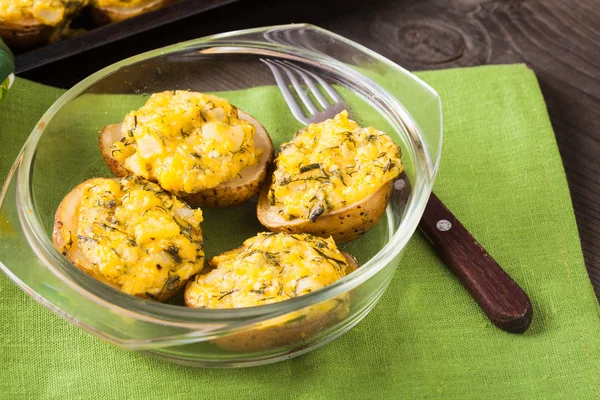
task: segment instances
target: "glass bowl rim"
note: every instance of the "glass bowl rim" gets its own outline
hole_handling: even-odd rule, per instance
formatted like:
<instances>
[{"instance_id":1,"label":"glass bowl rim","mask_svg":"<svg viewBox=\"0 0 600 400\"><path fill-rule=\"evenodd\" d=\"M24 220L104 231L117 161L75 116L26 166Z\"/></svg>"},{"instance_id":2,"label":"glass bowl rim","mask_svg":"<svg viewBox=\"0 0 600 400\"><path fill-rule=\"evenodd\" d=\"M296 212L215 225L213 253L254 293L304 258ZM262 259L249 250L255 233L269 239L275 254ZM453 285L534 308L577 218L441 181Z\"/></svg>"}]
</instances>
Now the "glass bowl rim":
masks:
<instances>
[{"instance_id":1,"label":"glass bowl rim","mask_svg":"<svg viewBox=\"0 0 600 400\"><path fill-rule=\"evenodd\" d=\"M262 27L221 33L187 41L142 53L110 65L89 76L71 88L55 101L35 126L17 159L17 207L20 221L28 241L38 258L60 279L80 294L111 309L136 318L165 324L190 326L212 322L224 322L241 318L255 318L256 322L302 309L331 299L362 284L385 267L403 250L416 229L431 191L439 163L442 135L441 100L435 90L413 74L377 53L346 38L310 24L291 24ZM201 309L184 307L147 300L128 295L98 281L73 266L52 244L35 212L31 183L31 174L38 142L48 123L64 106L94 84L121 68L141 61L209 44L218 40L276 30L287 30L301 28L311 30L339 41L409 76L438 99L440 114L440 125L438 157L431 165L424 166L422 161L415 161L418 179L413 182L411 195L399 226L386 245L355 272L317 291L284 301L255 307L224 309ZM405 125L409 125L417 132L412 119L399 101L370 79L330 56L319 53L319 58L328 60L331 66L360 80L385 96L396 106L391 109ZM267 42L247 41L242 40L234 44L253 44L247 48L262 49ZM89 289L73 280L74 276L84 281ZM426 144L421 142L419 146L426 150ZM418 132L415 137L422 138Z\"/></svg>"}]
</instances>

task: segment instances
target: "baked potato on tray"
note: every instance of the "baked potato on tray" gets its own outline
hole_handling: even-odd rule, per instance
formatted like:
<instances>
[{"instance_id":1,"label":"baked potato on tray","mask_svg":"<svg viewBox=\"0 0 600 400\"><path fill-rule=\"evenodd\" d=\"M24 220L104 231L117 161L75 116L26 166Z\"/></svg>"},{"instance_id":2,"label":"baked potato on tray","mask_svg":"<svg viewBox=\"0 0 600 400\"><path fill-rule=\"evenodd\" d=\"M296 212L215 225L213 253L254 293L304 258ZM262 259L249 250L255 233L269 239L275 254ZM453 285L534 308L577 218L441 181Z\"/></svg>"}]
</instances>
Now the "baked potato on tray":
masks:
<instances>
[{"instance_id":1,"label":"baked potato on tray","mask_svg":"<svg viewBox=\"0 0 600 400\"><path fill-rule=\"evenodd\" d=\"M81 14L90 14L96 26L117 22L149 12L179 1L180 0L0 0L0 36L8 46L14 49L27 49L40 46L50 42L54 42L73 34L70 30L72 20Z\"/></svg>"}]
</instances>

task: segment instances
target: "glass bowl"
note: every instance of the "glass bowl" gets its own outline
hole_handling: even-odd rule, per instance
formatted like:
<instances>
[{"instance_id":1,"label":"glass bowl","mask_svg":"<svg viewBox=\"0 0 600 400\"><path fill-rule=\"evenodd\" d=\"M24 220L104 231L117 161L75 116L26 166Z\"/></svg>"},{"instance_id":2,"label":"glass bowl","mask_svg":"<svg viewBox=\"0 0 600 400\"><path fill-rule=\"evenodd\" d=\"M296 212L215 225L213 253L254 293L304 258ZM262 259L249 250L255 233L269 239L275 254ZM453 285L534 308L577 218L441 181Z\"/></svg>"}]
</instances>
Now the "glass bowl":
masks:
<instances>
[{"instance_id":1,"label":"glass bowl","mask_svg":"<svg viewBox=\"0 0 600 400\"><path fill-rule=\"evenodd\" d=\"M73 87L55 102L35 127L14 165L1 195L0 267L18 285L38 301L73 324L119 347L136 350L166 361L193 366L228 367L257 365L291 358L321 346L346 332L368 314L385 290L420 219L434 183L441 149L441 107L438 95L418 78L381 56L349 40L314 26L299 24L253 29L216 35L171 46L133 57L99 71ZM130 296L101 283L76 268L52 246L51 235L54 213L60 201L74 186L91 177L111 176L98 150L98 134L103 126L120 121L127 112L142 105L153 92L176 89L216 92L260 120L270 133L276 146L302 126L294 120L284 102L269 69L260 59L288 60L318 75L333 85L346 102L352 118L362 125L370 125L388 133L402 148L405 172L395 183L390 203L382 220L362 238L340 246L358 258L361 266L357 271L318 291L282 302L256 307L233 309L190 309L177 304L181 299L165 304ZM203 227L208 257L240 245L246 239L263 230L256 218L254 199L238 207L224 210L204 209L205 221ZM223 215L234 215L239 224L220 223Z\"/></svg>"}]
</instances>

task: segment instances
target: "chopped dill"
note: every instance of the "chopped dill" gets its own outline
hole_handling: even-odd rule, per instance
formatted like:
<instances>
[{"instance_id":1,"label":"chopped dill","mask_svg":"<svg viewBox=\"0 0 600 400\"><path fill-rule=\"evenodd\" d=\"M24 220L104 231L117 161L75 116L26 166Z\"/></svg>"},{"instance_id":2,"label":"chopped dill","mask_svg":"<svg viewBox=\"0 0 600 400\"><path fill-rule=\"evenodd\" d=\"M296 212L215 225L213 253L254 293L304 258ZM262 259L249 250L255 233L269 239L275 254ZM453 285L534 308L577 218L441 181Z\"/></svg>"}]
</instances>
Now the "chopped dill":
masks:
<instances>
[{"instance_id":1,"label":"chopped dill","mask_svg":"<svg viewBox=\"0 0 600 400\"><path fill-rule=\"evenodd\" d=\"M148 292L145 292L145 295L149 298L154 300L158 300L158 298L154 295Z\"/></svg>"},{"instance_id":2,"label":"chopped dill","mask_svg":"<svg viewBox=\"0 0 600 400\"><path fill-rule=\"evenodd\" d=\"M170 245L165 251L168 256L172 259L175 264L181 264L182 260L181 256L179 254L179 248L174 245Z\"/></svg>"},{"instance_id":3,"label":"chopped dill","mask_svg":"<svg viewBox=\"0 0 600 400\"><path fill-rule=\"evenodd\" d=\"M97 243L97 240L93 238L86 236L82 235L78 235L77 238L77 239L81 241L88 242Z\"/></svg>"},{"instance_id":4,"label":"chopped dill","mask_svg":"<svg viewBox=\"0 0 600 400\"><path fill-rule=\"evenodd\" d=\"M180 285L180 277L177 275L172 275L174 276L170 276L165 285L166 289L170 291L174 291L178 289Z\"/></svg>"},{"instance_id":5,"label":"chopped dill","mask_svg":"<svg viewBox=\"0 0 600 400\"><path fill-rule=\"evenodd\" d=\"M268 194L269 204L272 206L274 206L276 203L275 193L273 189L270 189Z\"/></svg>"},{"instance_id":6,"label":"chopped dill","mask_svg":"<svg viewBox=\"0 0 600 400\"><path fill-rule=\"evenodd\" d=\"M320 163L314 163L301 167L300 169L300 173L304 173L315 169L320 169L321 167Z\"/></svg>"},{"instance_id":7,"label":"chopped dill","mask_svg":"<svg viewBox=\"0 0 600 400\"><path fill-rule=\"evenodd\" d=\"M260 302L270 300L276 298L274 297L267 297L265 298L260 299L257 301L262 301Z\"/></svg>"},{"instance_id":8,"label":"chopped dill","mask_svg":"<svg viewBox=\"0 0 600 400\"><path fill-rule=\"evenodd\" d=\"M334 261L338 266L346 266L346 261L344 260L340 260L334 257L329 256L327 255L322 251L317 248L314 248L315 251L324 258L330 261Z\"/></svg>"},{"instance_id":9,"label":"chopped dill","mask_svg":"<svg viewBox=\"0 0 600 400\"><path fill-rule=\"evenodd\" d=\"M219 301L235 292L237 290L232 290L230 291L229 291L221 295L217 300Z\"/></svg>"},{"instance_id":10,"label":"chopped dill","mask_svg":"<svg viewBox=\"0 0 600 400\"><path fill-rule=\"evenodd\" d=\"M312 221L313 222L315 222L319 216L321 216L325 211L325 206L324 208L322 204L317 204L310 212L308 219Z\"/></svg>"}]
</instances>

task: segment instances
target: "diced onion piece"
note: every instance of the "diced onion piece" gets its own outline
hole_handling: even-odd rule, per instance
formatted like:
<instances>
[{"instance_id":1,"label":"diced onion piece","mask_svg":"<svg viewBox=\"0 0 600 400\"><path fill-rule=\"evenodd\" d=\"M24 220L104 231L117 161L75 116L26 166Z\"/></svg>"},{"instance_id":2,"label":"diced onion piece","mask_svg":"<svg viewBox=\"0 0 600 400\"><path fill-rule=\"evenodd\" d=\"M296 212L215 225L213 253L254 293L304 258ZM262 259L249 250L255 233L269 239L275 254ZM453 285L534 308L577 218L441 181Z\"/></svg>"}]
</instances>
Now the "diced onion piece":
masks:
<instances>
[{"instance_id":1,"label":"diced onion piece","mask_svg":"<svg viewBox=\"0 0 600 400\"><path fill-rule=\"evenodd\" d=\"M137 140L137 144L138 150L142 157L148 159L155 155L162 153L162 146L159 140L150 135L145 135Z\"/></svg>"},{"instance_id":2,"label":"diced onion piece","mask_svg":"<svg viewBox=\"0 0 600 400\"><path fill-rule=\"evenodd\" d=\"M244 137L244 131L242 127L240 126L231 126L227 131L227 136L232 143L235 151L239 150L242 144Z\"/></svg>"},{"instance_id":3,"label":"diced onion piece","mask_svg":"<svg viewBox=\"0 0 600 400\"><path fill-rule=\"evenodd\" d=\"M125 167L134 174L148 179L149 175L147 170L145 166L146 165L145 161L141 159L137 153L125 160Z\"/></svg>"},{"instance_id":4,"label":"diced onion piece","mask_svg":"<svg viewBox=\"0 0 600 400\"><path fill-rule=\"evenodd\" d=\"M218 131L218 129L215 123L213 122L206 122L202 127L202 134L205 140L209 140L212 139L216 141L218 141L221 137L221 136Z\"/></svg>"},{"instance_id":5,"label":"diced onion piece","mask_svg":"<svg viewBox=\"0 0 600 400\"><path fill-rule=\"evenodd\" d=\"M137 153L125 160L125 167L134 174L148 179L149 175L147 170L145 166L145 161L140 158Z\"/></svg>"},{"instance_id":6,"label":"diced onion piece","mask_svg":"<svg viewBox=\"0 0 600 400\"><path fill-rule=\"evenodd\" d=\"M212 109L210 112L214 118L222 121L225 120L226 114L225 115L225 111L222 107L219 107Z\"/></svg>"},{"instance_id":7,"label":"diced onion piece","mask_svg":"<svg viewBox=\"0 0 600 400\"><path fill-rule=\"evenodd\" d=\"M58 24L63 19L64 13L64 7L50 7L46 4L36 3L33 7L31 12L34 17L39 21L45 24L50 26L54 26Z\"/></svg>"}]
</instances>

